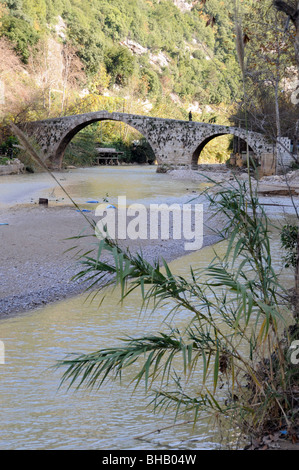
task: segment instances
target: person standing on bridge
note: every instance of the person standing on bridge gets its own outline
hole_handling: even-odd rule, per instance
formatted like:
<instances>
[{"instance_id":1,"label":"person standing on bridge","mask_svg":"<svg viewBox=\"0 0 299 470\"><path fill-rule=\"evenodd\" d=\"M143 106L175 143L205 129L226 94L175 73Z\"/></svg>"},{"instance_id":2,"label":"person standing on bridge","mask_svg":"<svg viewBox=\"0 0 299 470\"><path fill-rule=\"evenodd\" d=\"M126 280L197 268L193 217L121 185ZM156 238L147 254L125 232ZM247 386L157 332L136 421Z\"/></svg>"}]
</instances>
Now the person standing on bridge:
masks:
<instances>
[{"instance_id":1,"label":"person standing on bridge","mask_svg":"<svg viewBox=\"0 0 299 470\"><path fill-rule=\"evenodd\" d=\"M189 121L192 121L192 113L190 109L189 114Z\"/></svg>"}]
</instances>

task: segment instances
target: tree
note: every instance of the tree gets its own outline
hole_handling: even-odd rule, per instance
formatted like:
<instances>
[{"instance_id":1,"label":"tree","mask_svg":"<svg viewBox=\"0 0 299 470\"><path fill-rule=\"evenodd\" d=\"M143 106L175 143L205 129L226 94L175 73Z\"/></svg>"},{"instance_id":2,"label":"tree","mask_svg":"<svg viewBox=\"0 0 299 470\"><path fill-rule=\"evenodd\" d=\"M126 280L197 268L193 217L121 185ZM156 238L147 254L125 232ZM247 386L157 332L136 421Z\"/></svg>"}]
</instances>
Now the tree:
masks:
<instances>
[{"instance_id":1,"label":"tree","mask_svg":"<svg viewBox=\"0 0 299 470\"><path fill-rule=\"evenodd\" d=\"M75 90L79 90L86 79L86 76L84 72L84 68L82 63L78 56L76 48L69 43L65 43L62 48L63 66L63 84L62 89L61 112L62 115L69 104L68 101L70 91L73 94Z\"/></svg>"},{"instance_id":2,"label":"tree","mask_svg":"<svg viewBox=\"0 0 299 470\"><path fill-rule=\"evenodd\" d=\"M24 63L28 63L28 61L30 54L29 48L37 44L40 35L26 20L11 16L4 16L2 22L2 26L0 32L1 35L5 35L11 42L14 46L15 51L20 55Z\"/></svg>"},{"instance_id":3,"label":"tree","mask_svg":"<svg viewBox=\"0 0 299 470\"><path fill-rule=\"evenodd\" d=\"M26 69L20 58L16 53L10 42L3 36L0 40L0 72L1 80L4 85L4 90L5 94L4 98L4 102L1 106L1 118L8 118L18 122L26 119L33 109L38 110L39 93L27 74Z\"/></svg>"},{"instance_id":4,"label":"tree","mask_svg":"<svg viewBox=\"0 0 299 470\"><path fill-rule=\"evenodd\" d=\"M89 89L91 93L96 94L102 95L109 87L111 80L111 78L107 72L106 67L102 62L99 66L97 74L93 76L91 81L89 84Z\"/></svg>"},{"instance_id":5,"label":"tree","mask_svg":"<svg viewBox=\"0 0 299 470\"><path fill-rule=\"evenodd\" d=\"M132 54L127 48L119 46L114 46L108 50L105 55L104 60L108 74L111 76L112 84L122 85L126 84L129 77L133 74L135 66L135 60Z\"/></svg>"},{"instance_id":6,"label":"tree","mask_svg":"<svg viewBox=\"0 0 299 470\"><path fill-rule=\"evenodd\" d=\"M274 4L278 11L285 13L288 18L288 22L290 19L295 28L295 39L294 41L295 57L298 69L299 74L299 5L298 0L286 0L288 1L280 0L274 0Z\"/></svg>"},{"instance_id":7,"label":"tree","mask_svg":"<svg viewBox=\"0 0 299 470\"><path fill-rule=\"evenodd\" d=\"M295 28L295 37L294 42L295 58L297 66L297 78L299 78L299 5L298 1L294 0L285 1L281 0L274 0L274 4L278 11L282 12L286 14L288 18L286 26L286 30L288 28L288 24L290 20L291 20ZM297 147L299 139L299 119L297 118L295 126L295 134L294 142L296 146L296 153L297 151ZM299 237L298 239L298 257L299 255ZM298 105L297 107L297 116L298 114ZM298 288L298 294L299 292L299 286Z\"/></svg>"},{"instance_id":8,"label":"tree","mask_svg":"<svg viewBox=\"0 0 299 470\"><path fill-rule=\"evenodd\" d=\"M42 95L43 107L48 118L52 112L53 92L55 89L61 96L62 92L63 74L63 69L62 46L53 39L45 36L31 52L28 65L28 69L31 75L35 80Z\"/></svg>"},{"instance_id":9,"label":"tree","mask_svg":"<svg viewBox=\"0 0 299 470\"><path fill-rule=\"evenodd\" d=\"M5 3L5 4L10 11L12 12L13 16L22 17L23 13L22 12L23 0L6 0Z\"/></svg>"},{"instance_id":10,"label":"tree","mask_svg":"<svg viewBox=\"0 0 299 470\"><path fill-rule=\"evenodd\" d=\"M292 36L289 31L284 31L284 22L280 14L272 8L270 1L265 12L261 7L255 7L246 23L244 31L248 41L246 45L247 53L247 68L246 72L248 100L248 116L250 124L254 125L256 130L266 133L273 142L280 139L282 135L293 139L295 132L295 121L292 122L294 107L291 102L288 86L294 79L294 73L292 51ZM260 121L260 129L257 128Z\"/></svg>"}]
</instances>

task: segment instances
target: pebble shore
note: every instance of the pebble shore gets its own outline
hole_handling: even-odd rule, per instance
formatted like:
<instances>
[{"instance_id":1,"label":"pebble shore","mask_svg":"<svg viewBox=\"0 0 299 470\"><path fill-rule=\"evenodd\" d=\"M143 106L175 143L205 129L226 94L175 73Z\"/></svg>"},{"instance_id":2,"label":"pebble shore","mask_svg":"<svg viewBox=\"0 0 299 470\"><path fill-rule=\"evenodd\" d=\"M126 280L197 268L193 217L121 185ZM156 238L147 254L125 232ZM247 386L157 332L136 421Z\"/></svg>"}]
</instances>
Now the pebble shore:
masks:
<instances>
[{"instance_id":1,"label":"pebble shore","mask_svg":"<svg viewBox=\"0 0 299 470\"><path fill-rule=\"evenodd\" d=\"M9 317L41 307L48 303L53 302L84 292L87 287L86 283L72 280L73 276L81 269L78 259L80 255L92 248L96 254L98 239L91 236L79 240L70 238L83 234L94 235L86 220L71 207L44 207L36 206L20 206L8 211L0 211L0 220L5 220L9 225L0 227L2 247L1 259L0 280L0 319ZM143 257L152 262L158 258L163 258L168 262L190 253L185 251L185 240L163 240L141 240L137 241L125 240L121 244L132 252L142 251ZM203 246L214 244L219 239L212 230L205 228ZM215 225L220 226L220 222Z\"/></svg>"}]
</instances>

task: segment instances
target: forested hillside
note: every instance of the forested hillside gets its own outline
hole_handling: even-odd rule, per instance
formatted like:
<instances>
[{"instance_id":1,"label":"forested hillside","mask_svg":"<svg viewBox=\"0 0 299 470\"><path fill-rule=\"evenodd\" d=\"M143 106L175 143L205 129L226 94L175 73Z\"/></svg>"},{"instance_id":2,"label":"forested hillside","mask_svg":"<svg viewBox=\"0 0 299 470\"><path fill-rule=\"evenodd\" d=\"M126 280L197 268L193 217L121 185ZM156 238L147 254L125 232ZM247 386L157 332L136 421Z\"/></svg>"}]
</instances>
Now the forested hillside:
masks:
<instances>
[{"instance_id":1,"label":"forested hillside","mask_svg":"<svg viewBox=\"0 0 299 470\"><path fill-rule=\"evenodd\" d=\"M123 3L116 0L89 0L85 1L71 0L6 0L2 5L2 17L1 36L7 38L24 64L29 64L36 54L40 42L51 36L65 46L71 47L73 52L80 58L88 84L105 87L107 83L102 75L106 72L109 76L109 88L115 85L126 87L133 78L137 82L135 93L140 98L149 97L153 99L159 97L162 91L177 94L183 101L198 100L199 104L229 102L239 86L236 77L236 61L233 53L234 47L231 0L208 0L210 2L170 0L129 0ZM215 28L207 28L206 24L211 15L216 18Z\"/></svg>"},{"instance_id":2,"label":"forested hillside","mask_svg":"<svg viewBox=\"0 0 299 470\"><path fill-rule=\"evenodd\" d=\"M1 117L17 121L30 120L103 109L181 119L188 119L188 113L191 109L195 120L226 123L232 107L243 95L240 69L237 58L235 39L236 30L234 4L233 0L128 0L124 2L116 0L0 0L0 64L1 84L5 91L5 99L2 104ZM257 47L261 51L265 26L260 20L262 8L265 22L273 13L269 14L271 1L255 2L249 0L243 4L243 14L251 16L251 23L248 31L252 53L249 64L256 69L256 62L265 63L264 57L257 59ZM129 145L138 137L133 131L112 123L104 126L96 125L82 133L83 138L80 149L73 143L73 153L84 154L87 141L100 141L104 144ZM272 38L268 48L275 47ZM258 96L254 86L252 96Z\"/></svg>"}]
</instances>

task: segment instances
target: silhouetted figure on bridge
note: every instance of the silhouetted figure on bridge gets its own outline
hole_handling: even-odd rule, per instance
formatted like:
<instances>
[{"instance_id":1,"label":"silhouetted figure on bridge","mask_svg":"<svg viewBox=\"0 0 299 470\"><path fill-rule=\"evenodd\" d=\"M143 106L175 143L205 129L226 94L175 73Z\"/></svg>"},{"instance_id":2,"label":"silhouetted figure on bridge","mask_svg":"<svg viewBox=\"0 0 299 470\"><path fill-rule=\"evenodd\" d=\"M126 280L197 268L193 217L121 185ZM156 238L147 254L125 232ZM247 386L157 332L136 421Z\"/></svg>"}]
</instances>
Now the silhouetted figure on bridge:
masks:
<instances>
[{"instance_id":1,"label":"silhouetted figure on bridge","mask_svg":"<svg viewBox=\"0 0 299 470\"><path fill-rule=\"evenodd\" d=\"M189 115L189 121L192 121L192 113L190 110Z\"/></svg>"}]
</instances>

